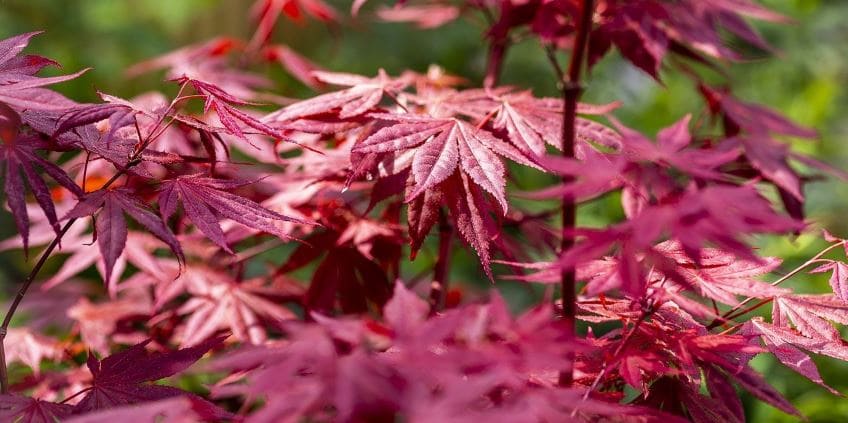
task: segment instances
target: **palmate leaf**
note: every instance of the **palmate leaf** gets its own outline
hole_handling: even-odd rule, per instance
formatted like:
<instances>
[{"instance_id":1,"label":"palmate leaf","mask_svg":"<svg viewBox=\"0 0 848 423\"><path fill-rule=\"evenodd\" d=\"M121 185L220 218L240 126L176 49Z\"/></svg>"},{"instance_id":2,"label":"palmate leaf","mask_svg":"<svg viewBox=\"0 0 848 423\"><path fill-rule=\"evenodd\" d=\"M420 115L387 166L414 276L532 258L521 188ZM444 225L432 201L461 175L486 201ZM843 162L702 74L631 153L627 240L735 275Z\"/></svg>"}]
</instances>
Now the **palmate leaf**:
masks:
<instances>
[{"instance_id":1,"label":"palmate leaf","mask_svg":"<svg viewBox=\"0 0 848 423\"><path fill-rule=\"evenodd\" d=\"M44 111L60 111L74 105L74 102L55 92L41 87L74 79L89 70L85 69L74 74L42 78L33 76L46 66L56 64L52 61L38 56L19 56L20 52L27 46L31 38L40 32L31 32L0 40L0 83L4 87L0 94L0 101L18 110L29 109Z\"/></svg>"},{"instance_id":2,"label":"palmate leaf","mask_svg":"<svg viewBox=\"0 0 848 423\"><path fill-rule=\"evenodd\" d=\"M54 423L62 420L70 416L75 408L66 404L59 404L32 398L15 395L0 395L0 420L8 422L23 423Z\"/></svg>"},{"instance_id":3,"label":"palmate leaf","mask_svg":"<svg viewBox=\"0 0 848 423\"><path fill-rule=\"evenodd\" d=\"M228 218L245 226L286 239L291 239L291 236L280 229L277 222L293 222L303 224L315 224L312 222L288 217L272 211L249 199L230 192L248 183L191 175L183 176L164 182L159 197L159 207L164 220L168 220L177 210L178 202L182 203L186 215L205 236L228 252L232 252L226 241L223 231L218 222L220 216Z\"/></svg>"},{"instance_id":4,"label":"palmate leaf","mask_svg":"<svg viewBox=\"0 0 848 423\"><path fill-rule=\"evenodd\" d=\"M105 281L111 281L112 271L126 244L128 230L124 214L128 215L165 243L177 256L180 261L184 261L183 253L179 243L174 235L159 216L146 208L140 200L133 196L131 192L125 189L101 189L101 190L85 195L73 209L68 212L64 219L76 219L89 216L95 216L95 228L99 248L105 262Z\"/></svg>"},{"instance_id":5,"label":"palmate leaf","mask_svg":"<svg viewBox=\"0 0 848 423\"><path fill-rule=\"evenodd\" d=\"M780 265L781 260L774 257L766 257L756 260L740 258L736 255L714 248L704 248L700 249L697 263L687 255L678 242L666 241L654 247L658 252L670 259L678 266L675 270L693 286L698 287L702 295L730 305L738 304L736 297L741 295L759 298L765 298L788 293L790 291L755 279L759 276L770 273Z\"/></svg>"},{"instance_id":6,"label":"palmate leaf","mask_svg":"<svg viewBox=\"0 0 848 423\"><path fill-rule=\"evenodd\" d=\"M184 285L184 291L192 295L176 312L187 317L180 342L182 346L192 346L200 344L222 329L230 331L235 339L254 344L261 344L267 340L267 332L264 326L279 327L282 323L296 318L294 313L274 300L278 296L290 296L299 294L290 286L275 287L266 285L262 279L239 281L222 272L199 266L190 267L175 281L160 281L156 289L164 291L156 300L161 304L167 297L176 296L180 292L169 292L173 287L167 285L180 284Z\"/></svg>"},{"instance_id":7,"label":"palmate leaf","mask_svg":"<svg viewBox=\"0 0 848 423\"><path fill-rule=\"evenodd\" d=\"M321 95L295 103L265 117L262 122L287 122L318 115L329 113L337 114L339 118L346 119L362 115L378 106L386 93L394 95L409 84L407 78L392 78L381 69L376 77L370 78L353 74L317 71L312 74L319 81L330 84L351 87L346 89Z\"/></svg>"},{"instance_id":8,"label":"palmate leaf","mask_svg":"<svg viewBox=\"0 0 848 423\"><path fill-rule=\"evenodd\" d=\"M118 406L158 400L172 397L185 396L200 404L204 404L205 415L200 417L208 419L220 419L230 417L230 413L219 408L195 395L181 389L149 383L180 373L198 360L211 349L220 345L225 338L215 338L193 347L156 354L147 353L146 346L151 341L146 341L98 361L94 354L89 354L87 366L92 375L91 389L74 408L74 413L85 413Z\"/></svg>"},{"instance_id":9,"label":"palmate leaf","mask_svg":"<svg viewBox=\"0 0 848 423\"><path fill-rule=\"evenodd\" d=\"M406 197L408 202L450 177L458 168L497 200L504 212L508 209L505 191L506 182L504 165L495 153L526 165L538 167L525 155L511 145L497 138L486 130L477 128L465 121L453 118L438 118L414 115L374 114L374 117L396 123L380 129L352 148L353 153L382 153L415 148L415 154L412 165L412 175L416 184L413 191Z\"/></svg>"},{"instance_id":10,"label":"palmate leaf","mask_svg":"<svg viewBox=\"0 0 848 423\"><path fill-rule=\"evenodd\" d=\"M781 363L810 380L822 386L838 396L839 393L824 382L814 362L802 349L815 353L829 356L843 360L848 359L848 348L839 341L833 341L809 338L802 335L788 328L776 326L765 322L759 317L755 317L750 321L745 323L742 333L758 335L765 346Z\"/></svg>"},{"instance_id":11,"label":"palmate leaf","mask_svg":"<svg viewBox=\"0 0 848 423\"><path fill-rule=\"evenodd\" d=\"M208 419L210 415L207 411L210 404L200 400L196 397L182 397L181 396L143 403L119 406L80 415L68 419L66 423L110 423L122 421L133 422L180 423L196 422L203 420L204 416Z\"/></svg>"},{"instance_id":12,"label":"palmate leaf","mask_svg":"<svg viewBox=\"0 0 848 423\"><path fill-rule=\"evenodd\" d=\"M29 221L25 197L25 186L28 184L38 204L56 233L59 234L59 225L50 188L36 169L40 168L53 179L76 196L83 195L82 189L67 175L63 169L39 155L38 150L47 150L51 146L36 136L19 134L20 117L15 111L0 102L0 130L3 136L0 148L0 162L5 163L5 173L4 186L8 204L14 218L18 231L22 238L24 250L28 249Z\"/></svg>"},{"instance_id":13,"label":"palmate leaf","mask_svg":"<svg viewBox=\"0 0 848 423\"><path fill-rule=\"evenodd\" d=\"M234 107L252 104L230 94L214 84L201 80L184 76L175 80L179 83L189 83L204 99L204 113L214 109L226 132L242 139L246 139L245 134L246 127L257 131L262 134L278 139L284 139L278 131L245 112Z\"/></svg>"},{"instance_id":14,"label":"palmate leaf","mask_svg":"<svg viewBox=\"0 0 848 423\"><path fill-rule=\"evenodd\" d=\"M791 322L800 333L807 337L825 342L841 342L840 334L830 321L836 322L844 325L848 324L848 304L833 295L782 295L775 298L772 313L773 325L781 327L789 327Z\"/></svg>"}]
</instances>

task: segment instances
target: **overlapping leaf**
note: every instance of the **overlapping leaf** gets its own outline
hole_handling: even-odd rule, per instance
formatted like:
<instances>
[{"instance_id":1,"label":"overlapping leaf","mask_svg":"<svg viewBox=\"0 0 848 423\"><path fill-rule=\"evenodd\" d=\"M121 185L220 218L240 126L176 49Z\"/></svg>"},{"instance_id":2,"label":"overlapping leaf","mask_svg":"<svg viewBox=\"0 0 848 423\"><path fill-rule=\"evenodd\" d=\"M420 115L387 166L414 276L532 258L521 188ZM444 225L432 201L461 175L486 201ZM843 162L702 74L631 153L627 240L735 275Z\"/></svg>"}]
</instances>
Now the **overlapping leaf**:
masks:
<instances>
[{"instance_id":1,"label":"overlapping leaf","mask_svg":"<svg viewBox=\"0 0 848 423\"><path fill-rule=\"evenodd\" d=\"M116 262L123 252L127 238L127 225L124 213L130 216L167 245L177 256L180 260L184 261L183 253L179 243L174 235L159 216L146 208L142 202L125 189L104 189L85 195L73 209L66 214L65 219L76 219L88 216L95 216L95 228L99 247L105 262L105 281L111 281L111 274Z\"/></svg>"},{"instance_id":2,"label":"overlapping leaf","mask_svg":"<svg viewBox=\"0 0 848 423\"><path fill-rule=\"evenodd\" d=\"M309 222L284 216L263 207L254 201L230 192L247 184L243 182L197 176L182 176L164 183L159 198L160 211L165 221L177 211L178 202L182 203L185 214L203 234L226 251L232 252L218 222L219 216L231 219L245 226L286 239L292 238L280 229L277 222L293 222L305 224Z\"/></svg>"}]
</instances>

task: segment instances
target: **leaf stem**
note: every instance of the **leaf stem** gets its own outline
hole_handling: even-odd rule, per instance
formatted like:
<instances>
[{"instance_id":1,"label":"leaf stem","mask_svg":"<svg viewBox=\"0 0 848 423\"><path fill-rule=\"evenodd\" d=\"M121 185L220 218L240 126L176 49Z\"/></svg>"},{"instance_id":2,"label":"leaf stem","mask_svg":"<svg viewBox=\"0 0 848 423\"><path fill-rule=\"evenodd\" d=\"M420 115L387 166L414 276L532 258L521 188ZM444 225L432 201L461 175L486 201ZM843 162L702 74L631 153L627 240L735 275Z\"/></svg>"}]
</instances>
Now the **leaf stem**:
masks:
<instances>
[{"instance_id":1,"label":"leaf stem","mask_svg":"<svg viewBox=\"0 0 848 423\"><path fill-rule=\"evenodd\" d=\"M449 280L450 256L453 238L453 227L448 220L444 210L439 210L439 244L438 255L434 270L434 277L431 286L430 296L431 314L435 314L444 308L448 285Z\"/></svg>"},{"instance_id":2,"label":"leaf stem","mask_svg":"<svg viewBox=\"0 0 848 423\"><path fill-rule=\"evenodd\" d=\"M756 299L756 297L749 297L727 311L719 318L714 319L707 327L709 331L733 319L751 312L773 301L774 297L766 298L747 308L743 309L742 308ZM776 286L782 283L796 275L811 265L821 262L821 257L838 247L846 245L846 241L842 240L827 247L805 262L777 280L771 283L771 286Z\"/></svg>"},{"instance_id":3,"label":"leaf stem","mask_svg":"<svg viewBox=\"0 0 848 423\"><path fill-rule=\"evenodd\" d=\"M577 104L582 93L581 75L594 12L594 0L581 0L580 21L575 23L576 27L576 35L565 80L561 81L562 85L561 92L563 100L563 110L561 139L562 143L562 153L564 157L573 158L575 153L576 119ZM563 269L561 273L562 308L561 316L568 335L572 338L576 332L576 307L575 274L574 269ZM570 193L562 196L562 221L560 255L573 248L574 240L571 230L576 227L576 203L574 198ZM570 353L566 358L566 362L559 376L559 386L571 386L573 382L574 354ZM573 176L567 175L562 177L562 183L567 184L573 182Z\"/></svg>"}]
</instances>

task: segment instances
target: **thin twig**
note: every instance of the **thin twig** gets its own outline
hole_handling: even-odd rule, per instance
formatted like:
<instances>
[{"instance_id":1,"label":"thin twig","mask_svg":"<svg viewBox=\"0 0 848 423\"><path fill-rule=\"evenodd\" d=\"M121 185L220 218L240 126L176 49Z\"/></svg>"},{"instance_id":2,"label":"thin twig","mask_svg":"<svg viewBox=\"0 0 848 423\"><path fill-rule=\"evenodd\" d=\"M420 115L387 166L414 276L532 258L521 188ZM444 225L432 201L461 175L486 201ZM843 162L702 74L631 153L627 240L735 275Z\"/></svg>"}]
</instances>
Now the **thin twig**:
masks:
<instances>
[{"instance_id":1,"label":"thin twig","mask_svg":"<svg viewBox=\"0 0 848 423\"><path fill-rule=\"evenodd\" d=\"M5 359L5 338L12 320L22 300L44 265L53 252L60 244L61 240L70 228L78 219L74 218L68 220L64 226L43 252L35 265L27 276L23 283L19 288L16 295L9 308L0 327L0 393L5 394L9 393L8 371ZM117 171L100 189L107 189L132 168L141 162L140 158L143 151L156 139L151 137L144 141L132 155L129 160L127 165ZM176 102L174 100L172 107ZM166 112L170 112L171 108Z\"/></svg>"},{"instance_id":2,"label":"thin twig","mask_svg":"<svg viewBox=\"0 0 848 423\"><path fill-rule=\"evenodd\" d=\"M743 307L758 298L755 297L749 297L738 304L726 312L721 317L715 319L707 327L708 330L718 327L735 318L751 312L773 301L774 297L763 299L754 305L740 311ZM838 247L846 245L846 241L840 241L829 246L818 253L810 259L805 262L777 280L771 283L771 286L776 286L788 280L810 266L821 262L821 257Z\"/></svg>"}]
</instances>

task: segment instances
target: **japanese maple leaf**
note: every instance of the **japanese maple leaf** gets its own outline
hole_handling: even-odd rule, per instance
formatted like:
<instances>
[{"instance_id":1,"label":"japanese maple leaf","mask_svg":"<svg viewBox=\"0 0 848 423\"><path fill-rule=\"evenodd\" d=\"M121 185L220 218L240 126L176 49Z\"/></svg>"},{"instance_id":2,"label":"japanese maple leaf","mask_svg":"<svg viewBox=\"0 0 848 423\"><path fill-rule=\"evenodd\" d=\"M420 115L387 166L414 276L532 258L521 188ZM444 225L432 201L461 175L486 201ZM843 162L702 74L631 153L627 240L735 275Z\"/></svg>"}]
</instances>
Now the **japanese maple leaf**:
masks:
<instances>
[{"instance_id":1,"label":"japanese maple leaf","mask_svg":"<svg viewBox=\"0 0 848 423\"><path fill-rule=\"evenodd\" d=\"M453 222L463 240L465 240L479 256L484 270L488 276L492 278L490 267L490 246L497 231L495 223L491 215L492 209L479 186L471 182L470 178L461 172L456 172L433 189L427 190L410 202L407 213L412 257L414 258L424 239L438 220L442 205L446 204Z\"/></svg>"},{"instance_id":2,"label":"japanese maple leaf","mask_svg":"<svg viewBox=\"0 0 848 423\"><path fill-rule=\"evenodd\" d=\"M146 348L150 341L146 341L100 360L90 353L86 364L93 377L89 391L74 408L75 413L84 413L118 406L158 400L171 397L186 396L196 401L206 402L195 395L177 388L150 383L180 373L198 360L211 349L221 344L225 338L215 338L194 347L154 354L149 354ZM209 417L225 418L230 414L208 403L208 409L213 416Z\"/></svg>"},{"instance_id":3,"label":"japanese maple leaf","mask_svg":"<svg viewBox=\"0 0 848 423\"><path fill-rule=\"evenodd\" d=\"M257 50L262 45L267 42L271 35L275 25L280 16L285 16L295 22L301 22L303 19L303 11L315 18L324 22L331 22L337 20L336 11L321 0L257 0L252 7L251 13L258 21L258 26L250 42L250 49Z\"/></svg>"},{"instance_id":4,"label":"japanese maple leaf","mask_svg":"<svg viewBox=\"0 0 848 423\"><path fill-rule=\"evenodd\" d=\"M260 322L266 322L278 327L285 321L294 319L296 315L288 309L275 303L272 296L276 291L271 287L267 287L263 279L239 281L224 273L204 268L189 268L177 283L182 283L192 297L177 310L180 315L188 315L182 334L181 345L186 346L197 345L222 329L230 330L236 339L259 345L266 340L267 333Z\"/></svg>"},{"instance_id":5,"label":"japanese maple leaf","mask_svg":"<svg viewBox=\"0 0 848 423\"><path fill-rule=\"evenodd\" d=\"M399 114L375 114L374 117L396 123L378 130L353 148L353 153L382 153L415 148L415 154L412 165L412 175L415 181L415 188L407 197L406 201L410 201L424 192L447 179L458 169L495 198L504 212L508 209L505 191L506 182L504 165L495 153L526 165L539 167L512 145L497 138L488 131L473 126L468 122L454 118L439 118L427 116Z\"/></svg>"},{"instance_id":6,"label":"japanese maple leaf","mask_svg":"<svg viewBox=\"0 0 848 423\"><path fill-rule=\"evenodd\" d=\"M393 95L408 85L407 77L391 78L384 70L380 69L377 76L373 78L352 74L316 71L312 73L318 80L329 84L351 87L343 90L320 95L293 104L266 116L263 121L268 123L290 121L327 113L337 113L340 118L345 119L362 115L379 105L386 93Z\"/></svg>"},{"instance_id":7,"label":"japanese maple leaf","mask_svg":"<svg viewBox=\"0 0 848 423\"><path fill-rule=\"evenodd\" d=\"M439 27L457 19L460 15L460 8L452 5L442 4L414 5L402 5L398 2L393 8L386 7L380 8L377 12L377 16L381 19L388 22L408 22L415 23L418 28L423 29L431 29Z\"/></svg>"},{"instance_id":8,"label":"japanese maple leaf","mask_svg":"<svg viewBox=\"0 0 848 423\"><path fill-rule=\"evenodd\" d=\"M848 264L837 261L829 262L812 270L810 273L817 273L831 271L831 275L829 279L829 283L834 294L838 298L848 303Z\"/></svg>"},{"instance_id":9,"label":"japanese maple leaf","mask_svg":"<svg viewBox=\"0 0 848 423\"><path fill-rule=\"evenodd\" d=\"M362 254L361 250L355 246L349 246L348 234L329 231L311 236L292 253L284 265L278 269L278 273L287 273L304 267L312 262L320 260L312 275L309 287L304 297L305 304L309 309L327 313L331 312L339 304L342 310L348 313L366 312L369 308L369 302L381 306L390 298L389 288L390 284L386 271L377 262Z\"/></svg>"},{"instance_id":10,"label":"japanese maple leaf","mask_svg":"<svg viewBox=\"0 0 848 423\"><path fill-rule=\"evenodd\" d=\"M108 149L111 145L111 141L119 130L134 123L137 111L126 104L114 103L83 105L72 108L62 115L57 122L57 126L52 135L54 138L58 135L72 129L106 120L108 123L108 132L99 139Z\"/></svg>"},{"instance_id":11,"label":"japanese maple leaf","mask_svg":"<svg viewBox=\"0 0 848 423\"><path fill-rule=\"evenodd\" d=\"M528 92L519 92L496 97L500 104L494 119L495 128L505 130L510 141L523 151L531 151L537 155L544 155L546 143L562 150L562 102L554 99L537 99ZM584 142L593 142L611 148L619 148L621 143L619 134L602 124L585 118L577 118L575 125L577 139ZM602 106L579 104L577 109L578 113L587 114L607 113L617 107L617 102ZM577 146L577 157L582 156L582 146Z\"/></svg>"},{"instance_id":12,"label":"japanese maple leaf","mask_svg":"<svg viewBox=\"0 0 848 423\"><path fill-rule=\"evenodd\" d=\"M656 144L650 142L639 133L621 125L616 125L618 130L623 135L622 144L622 154L632 161L646 161L665 167L674 167L693 176L708 179L721 179L721 174L714 169L735 159L741 152L735 148L695 149L689 147L693 139L688 129L691 116L687 115L674 124L661 130L657 135L657 140Z\"/></svg>"},{"instance_id":13,"label":"japanese maple leaf","mask_svg":"<svg viewBox=\"0 0 848 423\"><path fill-rule=\"evenodd\" d=\"M653 6L638 4L622 3L610 8L606 9L603 23L592 33L590 49L590 63L597 61L611 45L615 45L624 57L636 66L655 78L658 78L659 67L669 48L669 38L663 25L668 19L665 9L659 5Z\"/></svg>"},{"instance_id":14,"label":"japanese maple leaf","mask_svg":"<svg viewBox=\"0 0 848 423\"><path fill-rule=\"evenodd\" d=\"M269 60L277 61L290 74L296 79L311 88L317 90L322 89L326 86L322 81L315 76L314 72L324 70L320 67L296 52L290 47L283 45L272 45L263 49L264 56Z\"/></svg>"},{"instance_id":15,"label":"japanese maple leaf","mask_svg":"<svg viewBox=\"0 0 848 423\"><path fill-rule=\"evenodd\" d=\"M226 132L246 140L244 127L248 127L276 139L284 139L278 131L245 112L234 107L252 104L228 93L216 85L186 76L176 79L177 83L189 83L204 99L204 113L214 109Z\"/></svg>"},{"instance_id":16,"label":"japanese maple leaf","mask_svg":"<svg viewBox=\"0 0 848 423\"><path fill-rule=\"evenodd\" d=\"M561 149L563 103L560 99L534 97L530 91L517 91L511 86L485 89L472 89L439 94L431 98L419 96L410 96L411 100L426 106L428 105L447 110L451 113L470 117L475 122L487 123L491 121L492 128L529 157L545 155L545 144ZM581 142L577 147L576 156L582 158L585 142L598 144L613 149L619 149L621 145L620 135L603 124L580 117L576 121L576 137ZM618 102L602 105L578 103L577 113L592 115L606 114L618 107Z\"/></svg>"},{"instance_id":17,"label":"japanese maple leaf","mask_svg":"<svg viewBox=\"0 0 848 423\"><path fill-rule=\"evenodd\" d=\"M774 257L765 257L758 260L744 259L716 248L704 248L699 251L699 259L697 263L684 252L679 243L672 241L667 241L656 246L656 250L675 262L678 266L675 270L693 286L698 287L703 295L730 305L737 305L736 295L741 295L760 298L766 298L786 294L788 290L770 285L755 278L768 273L780 266L781 260Z\"/></svg>"},{"instance_id":18,"label":"japanese maple leaf","mask_svg":"<svg viewBox=\"0 0 848 423\"><path fill-rule=\"evenodd\" d=\"M72 406L65 404L58 404L38 399L15 395L0 395L0 419L8 422L23 423L55 423L70 416L74 410Z\"/></svg>"},{"instance_id":19,"label":"japanese maple leaf","mask_svg":"<svg viewBox=\"0 0 848 423\"><path fill-rule=\"evenodd\" d=\"M783 295L775 298L772 313L772 320L774 325L780 327L789 327L790 321L800 333L815 340L828 341L841 341L841 337L838 331L829 321L837 322L844 325L848 323L848 304L833 295Z\"/></svg>"},{"instance_id":20,"label":"japanese maple leaf","mask_svg":"<svg viewBox=\"0 0 848 423\"><path fill-rule=\"evenodd\" d=\"M95 304L86 298L81 298L71 307L67 309L67 316L76 321L78 330L83 341L91 350L101 353L109 353L110 339L118 326L118 322L135 316L148 316L152 314L153 308L149 296L138 293L133 294Z\"/></svg>"},{"instance_id":21,"label":"japanese maple leaf","mask_svg":"<svg viewBox=\"0 0 848 423\"><path fill-rule=\"evenodd\" d=\"M41 87L73 79L84 73L87 69L68 75L42 78L33 76L44 67L55 63L47 59L36 56L19 56L20 52L28 45L30 39L40 33L32 32L0 40L0 83L4 89L0 93L0 101L20 111L24 109L60 111L76 104L56 92Z\"/></svg>"},{"instance_id":22,"label":"japanese maple leaf","mask_svg":"<svg viewBox=\"0 0 848 423\"><path fill-rule=\"evenodd\" d=\"M29 186L55 233L60 231L51 191L44 179L38 172L39 168L73 194L80 197L83 193L81 189L65 172L62 168L39 155L36 150L50 150L49 144L36 136L19 134L20 116L6 105L0 103L0 130L2 137L0 148L0 162L5 163L5 177L4 186L8 204L13 216L25 250L28 248L29 220L25 197L25 185Z\"/></svg>"},{"instance_id":23,"label":"japanese maple leaf","mask_svg":"<svg viewBox=\"0 0 848 423\"><path fill-rule=\"evenodd\" d=\"M745 323L742 333L758 335L767 349L784 365L812 381L824 387L838 396L839 392L824 383L815 363L802 349L819 354L826 355L844 360L848 355L848 348L839 341L825 341L806 337L788 328L773 325L765 322L758 316Z\"/></svg>"},{"instance_id":24,"label":"japanese maple leaf","mask_svg":"<svg viewBox=\"0 0 848 423\"><path fill-rule=\"evenodd\" d=\"M218 222L220 216L228 218L245 226L286 239L291 239L290 235L284 232L278 227L277 222L293 222L306 224L310 222L285 216L267 209L254 201L230 192L248 184L244 182L218 179L194 175L192 176L183 176L164 182L159 197L159 205L162 216L166 220L177 211L178 201L182 202L185 214L204 235L227 252L232 252L227 243L223 231Z\"/></svg>"},{"instance_id":25,"label":"japanese maple leaf","mask_svg":"<svg viewBox=\"0 0 848 423\"><path fill-rule=\"evenodd\" d=\"M40 364L43 359L57 359L62 357L63 353L58 341L49 337L39 334L23 328L10 328L6 336L6 346L5 357L8 362L19 361L30 367L37 376L39 374Z\"/></svg>"},{"instance_id":26,"label":"japanese maple leaf","mask_svg":"<svg viewBox=\"0 0 848 423\"><path fill-rule=\"evenodd\" d=\"M816 132L795 124L775 111L762 106L741 101L728 94L702 85L700 88L714 113L721 112L725 116L726 130L744 148L745 156L754 168L778 187L797 199L803 201L800 179L796 171L789 166L788 161L790 154L788 147L776 141L775 135L782 135L810 139L818 137Z\"/></svg>"},{"instance_id":27,"label":"japanese maple leaf","mask_svg":"<svg viewBox=\"0 0 848 423\"><path fill-rule=\"evenodd\" d=\"M102 189L85 195L73 209L68 212L64 219L77 219L88 216L95 216L95 228L99 247L105 262L105 280L110 282L112 271L116 262L121 255L126 244L128 231L124 213L130 216L167 245L177 256L180 260L184 261L183 252L176 238L160 217L149 210L127 189Z\"/></svg>"}]
</instances>

